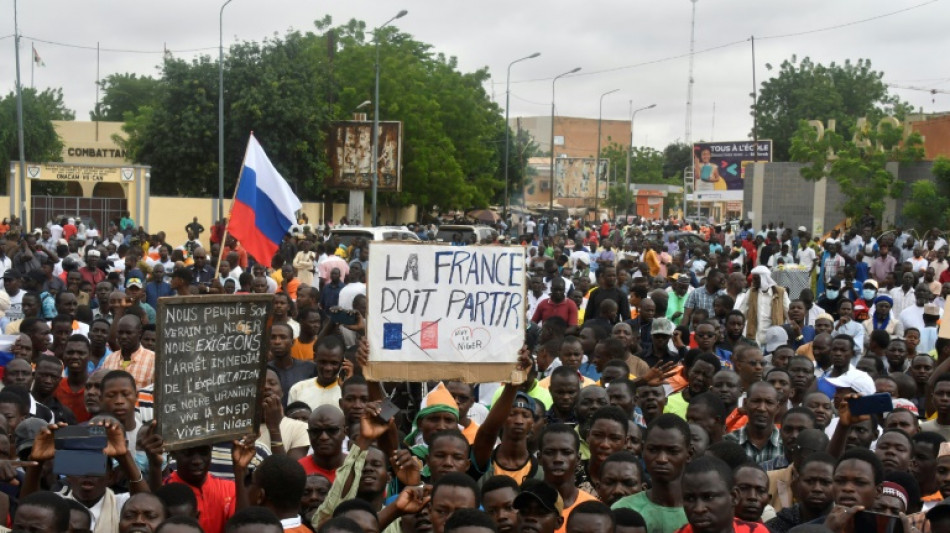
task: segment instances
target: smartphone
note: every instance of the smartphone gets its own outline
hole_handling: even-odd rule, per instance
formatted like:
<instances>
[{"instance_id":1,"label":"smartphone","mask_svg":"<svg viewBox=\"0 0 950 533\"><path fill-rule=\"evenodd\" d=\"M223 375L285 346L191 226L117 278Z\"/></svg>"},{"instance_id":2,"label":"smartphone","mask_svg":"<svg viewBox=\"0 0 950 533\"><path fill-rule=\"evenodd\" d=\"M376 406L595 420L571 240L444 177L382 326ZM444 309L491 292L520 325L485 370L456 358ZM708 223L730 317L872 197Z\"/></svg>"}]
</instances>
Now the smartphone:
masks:
<instances>
[{"instance_id":1,"label":"smartphone","mask_svg":"<svg viewBox=\"0 0 950 533\"><path fill-rule=\"evenodd\" d=\"M904 533L903 524L898 516L884 514L866 511L858 511L854 517L854 530L864 533Z\"/></svg>"},{"instance_id":2,"label":"smartphone","mask_svg":"<svg viewBox=\"0 0 950 533\"><path fill-rule=\"evenodd\" d=\"M878 393L858 398L850 398L847 400L850 413L853 415L860 415L877 414L892 411L894 408L890 393Z\"/></svg>"},{"instance_id":3,"label":"smartphone","mask_svg":"<svg viewBox=\"0 0 950 533\"><path fill-rule=\"evenodd\" d=\"M91 476L105 476L108 458L102 451L107 445L106 427L90 425L77 425L57 429L54 433L54 443L56 450L53 465L53 472L58 475Z\"/></svg>"},{"instance_id":4,"label":"smartphone","mask_svg":"<svg viewBox=\"0 0 950 533\"><path fill-rule=\"evenodd\" d=\"M381 406L381 409L378 418L382 421L387 423L394 418L394 417L400 410L399 406L396 405L390 398L386 398Z\"/></svg>"},{"instance_id":5,"label":"smartphone","mask_svg":"<svg viewBox=\"0 0 950 533\"><path fill-rule=\"evenodd\" d=\"M341 325L354 325L358 323L358 317L355 312L341 309L339 308L330 309L329 317L335 322Z\"/></svg>"}]
</instances>

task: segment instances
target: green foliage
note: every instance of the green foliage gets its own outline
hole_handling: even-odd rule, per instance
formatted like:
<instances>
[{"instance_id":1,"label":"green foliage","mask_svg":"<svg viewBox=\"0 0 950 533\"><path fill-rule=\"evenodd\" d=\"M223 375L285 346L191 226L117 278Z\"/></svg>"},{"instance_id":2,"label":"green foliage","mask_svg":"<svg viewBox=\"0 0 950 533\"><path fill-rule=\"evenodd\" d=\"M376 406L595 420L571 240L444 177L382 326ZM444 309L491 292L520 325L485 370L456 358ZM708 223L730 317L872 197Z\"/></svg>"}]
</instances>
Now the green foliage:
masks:
<instances>
[{"instance_id":1,"label":"green foliage","mask_svg":"<svg viewBox=\"0 0 950 533\"><path fill-rule=\"evenodd\" d=\"M856 138L848 139L836 132L828 131L819 139L816 130L802 120L798 130L792 138L790 154L793 159L807 164L800 171L803 178L814 181L827 177L834 179L847 199L840 208L847 217L859 217L868 207L876 218L881 219L887 198L899 198L903 191L903 184L885 168L888 162L908 163L920 160L923 156L922 138L915 132L902 141L902 131L886 123L875 129L864 127L859 131Z\"/></svg>"},{"instance_id":2,"label":"green foliage","mask_svg":"<svg viewBox=\"0 0 950 533\"><path fill-rule=\"evenodd\" d=\"M683 173L685 168L693 165L692 147L684 143L676 142L668 145L663 152L664 160L662 170L663 177L666 179L678 179L682 183Z\"/></svg>"},{"instance_id":3,"label":"green foliage","mask_svg":"<svg viewBox=\"0 0 950 533\"><path fill-rule=\"evenodd\" d=\"M98 83L104 92L97 109L90 112L90 120L111 121L122 121L127 113L136 114L142 106L155 106L161 94L161 81L147 76L140 77L134 73L121 73L110 75Z\"/></svg>"},{"instance_id":4,"label":"green foliage","mask_svg":"<svg viewBox=\"0 0 950 533\"><path fill-rule=\"evenodd\" d=\"M352 111L363 101L373 99L375 48L363 22L353 20L335 28L329 16L315 23L316 33L293 32L258 43L245 42L232 46L225 62L225 194L232 194L250 130L254 131L270 158L302 199L343 199L345 192L327 190L322 186L328 174L327 135L331 121L352 119ZM488 71L460 72L455 59L433 52L429 46L390 26L379 32L380 84L379 119L403 121L403 193L380 195L380 204L417 204L424 209L485 207L504 198L504 121L497 105L491 102L483 87ZM157 194L217 195L217 63L206 56L191 62L165 60L155 105L143 105L126 121L127 147L135 161L152 165L153 191ZM524 166L522 160L537 149L511 134L509 178L513 190L519 190Z\"/></svg>"},{"instance_id":5,"label":"green foliage","mask_svg":"<svg viewBox=\"0 0 950 533\"><path fill-rule=\"evenodd\" d=\"M65 108L61 89L47 89L39 93L33 88L23 88L24 146L26 160L34 162L60 161L63 145L52 124L51 120L71 120L75 117L72 111ZM19 160L16 95L14 91L0 99L0 175L7 177L11 161ZM0 184L0 191L6 194L8 180L4 178Z\"/></svg>"},{"instance_id":6,"label":"green foliage","mask_svg":"<svg viewBox=\"0 0 950 533\"><path fill-rule=\"evenodd\" d=\"M763 82L759 92L757 109L752 112L757 115L758 139L773 139L773 161L785 161L790 157L792 139L802 120L819 120L824 124L830 119L836 119L838 132L848 138L852 136L857 119L867 117L870 122L876 124L882 116L892 115L902 120L911 107L888 93L887 87L882 79L884 73L872 70L870 60L860 59L854 64L849 59L842 64L832 63L827 66L812 62L807 56L799 62L794 55L790 60L783 61L776 76Z\"/></svg>"},{"instance_id":7,"label":"green foliage","mask_svg":"<svg viewBox=\"0 0 950 533\"><path fill-rule=\"evenodd\" d=\"M604 206L612 210L616 213L624 213L626 209L630 206L631 212L635 211L636 198L631 191L627 189L623 183L618 183L610 186L607 192L607 197L604 202Z\"/></svg>"},{"instance_id":8,"label":"green foliage","mask_svg":"<svg viewBox=\"0 0 950 533\"><path fill-rule=\"evenodd\" d=\"M630 154L630 179L631 185L641 183L650 183L655 184L664 183L662 172L664 157L662 153L650 147L634 147ZM615 180L619 183L625 183L627 159L627 146L611 141L607 146L603 147L600 155L601 159L609 159L611 168L616 168Z\"/></svg>"},{"instance_id":9,"label":"green foliage","mask_svg":"<svg viewBox=\"0 0 950 533\"><path fill-rule=\"evenodd\" d=\"M945 227L950 221L950 159L940 156L934 161L931 171L936 181L920 180L912 184L909 197L904 204L902 214L918 228Z\"/></svg>"}]
</instances>

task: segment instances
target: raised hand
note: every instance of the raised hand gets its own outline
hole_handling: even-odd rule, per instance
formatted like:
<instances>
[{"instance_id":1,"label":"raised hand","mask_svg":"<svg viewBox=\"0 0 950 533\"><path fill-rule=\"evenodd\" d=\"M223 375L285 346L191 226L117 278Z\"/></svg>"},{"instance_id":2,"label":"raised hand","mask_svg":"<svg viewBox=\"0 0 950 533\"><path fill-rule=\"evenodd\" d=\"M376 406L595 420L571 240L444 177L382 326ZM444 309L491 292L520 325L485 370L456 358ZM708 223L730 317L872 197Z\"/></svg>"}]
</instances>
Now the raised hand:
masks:
<instances>
[{"instance_id":1,"label":"raised hand","mask_svg":"<svg viewBox=\"0 0 950 533\"><path fill-rule=\"evenodd\" d=\"M159 465L163 462L164 444L163 438L157 433L157 421L152 421L149 425L145 436L142 440L141 446L145 451L149 459L150 463Z\"/></svg>"},{"instance_id":2,"label":"raised hand","mask_svg":"<svg viewBox=\"0 0 950 533\"><path fill-rule=\"evenodd\" d=\"M419 512L428 504L431 499L431 486L427 485L423 487L413 486L406 487L399 495L396 501L396 507L402 514L414 514Z\"/></svg>"},{"instance_id":3,"label":"raised hand","mask_svg":"<svg viewBox=\"0 0 950 533\"><path fill-rule=\"evenodd\" d=\"M63 427L67 427L65 423L49 425L36 435L30 457L31 461L48 461L53 459L55 455L54 431Z\"/></svg>"},{"instance_id":4,"label":"raised hand","mask_svg":"<svg viewBox=\"0 0 950 533\"><path fill-rule=\"evenodd\" d=\"M125 432L122 426L108 422L99 422L98 424L106 429L107 435L107 443L103 451L106 456L115 458L126 455L128 451Z\"/></svg>"},{"instance_id":5,"label":"raised hand","mask_svg":"<svg viewBox=\"0 0 950 533\"><path fill-rule=\"evenodd\" d=\"M400 449L393 453L390 462L398 480L405 485L410 487L419 485L421 482L421 465L417 459L406 449Z\"/></svg>"},{"instance_id":6,"label":"raised hand","mask_svg":"<svg viewBox=\"0 0 950 533\"><path fill-rule=\"evenodd\" d=\"M234 440L231 454L233 466L236 469L245 470L249 465L255 456L256 452L255 443L257 436L253 434L249 434L239 440Z\"/></svg>"}]
</instances>

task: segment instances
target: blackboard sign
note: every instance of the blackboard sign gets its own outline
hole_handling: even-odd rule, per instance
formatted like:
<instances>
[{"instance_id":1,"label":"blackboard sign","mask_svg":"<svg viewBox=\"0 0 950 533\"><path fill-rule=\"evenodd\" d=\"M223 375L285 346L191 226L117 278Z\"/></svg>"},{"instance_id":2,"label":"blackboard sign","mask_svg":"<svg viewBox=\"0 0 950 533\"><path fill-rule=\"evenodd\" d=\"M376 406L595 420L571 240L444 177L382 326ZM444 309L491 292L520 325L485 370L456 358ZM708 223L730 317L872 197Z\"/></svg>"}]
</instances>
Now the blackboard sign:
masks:
<instances>
[{"instance_id":1,"label":"blackboard sign","mask_svg":"<svg viewBox=\"0 0 950 533\"><path fill-rule=\"evenodd\" d=\"M256 431L261 422L261 393L266 375L266 359L269 336L266 325L272 310L273 296L268 294L249 295L191 296L159 298L158 303L155 396L155 415L158 431L165 441L167 449L172 450L231 440Z\"/></svg>"}]
</instances>

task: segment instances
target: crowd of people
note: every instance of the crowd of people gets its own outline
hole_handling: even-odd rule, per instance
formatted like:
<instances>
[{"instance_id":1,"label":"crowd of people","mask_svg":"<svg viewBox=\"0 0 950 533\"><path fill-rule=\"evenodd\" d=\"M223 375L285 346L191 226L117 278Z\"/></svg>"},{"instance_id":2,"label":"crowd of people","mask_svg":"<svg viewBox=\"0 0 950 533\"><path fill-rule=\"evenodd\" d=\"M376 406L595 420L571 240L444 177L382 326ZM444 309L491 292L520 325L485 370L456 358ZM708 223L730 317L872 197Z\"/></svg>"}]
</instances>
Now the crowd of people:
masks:
<instances>
[{"instance_id":1,"label":"crowd of people","mask_svg":"<svg viewBox=\"0 0 950 533\"><path fill-rule=\"evenodd\" d=\"M517 355L521 378L512 383L393 383L368 381L362 373L368 363L366 281L371 245L361 238L345 244L322 226L299 223L267 262L256 261L216 221L204 246L205 228L195 218L184 243L167 243L163 233L147 234L126 217L97 233L73 219L54 221L27 234L12 220L0 244L0 325L11 341L0 392L0 512L14 531L123 533L264 532L736 533L858 531L886 522L908 533L950 532L950 446L950 340L937 335L950 284L946 240L934 229L919 240L900 229L876 234L873 219L823 237L779 225L706 226L547 219L498 226L501 239L523 243L528 267L525 345ZM155 426L154 376L158 298L171 295L274 293L259 428L234 441L168 451ZM55 435L77 425L106 436L104 474L70 469ZM805 288L781 286L774 273L792 267L808 279Z\"/></svg>"}]
</instances>

